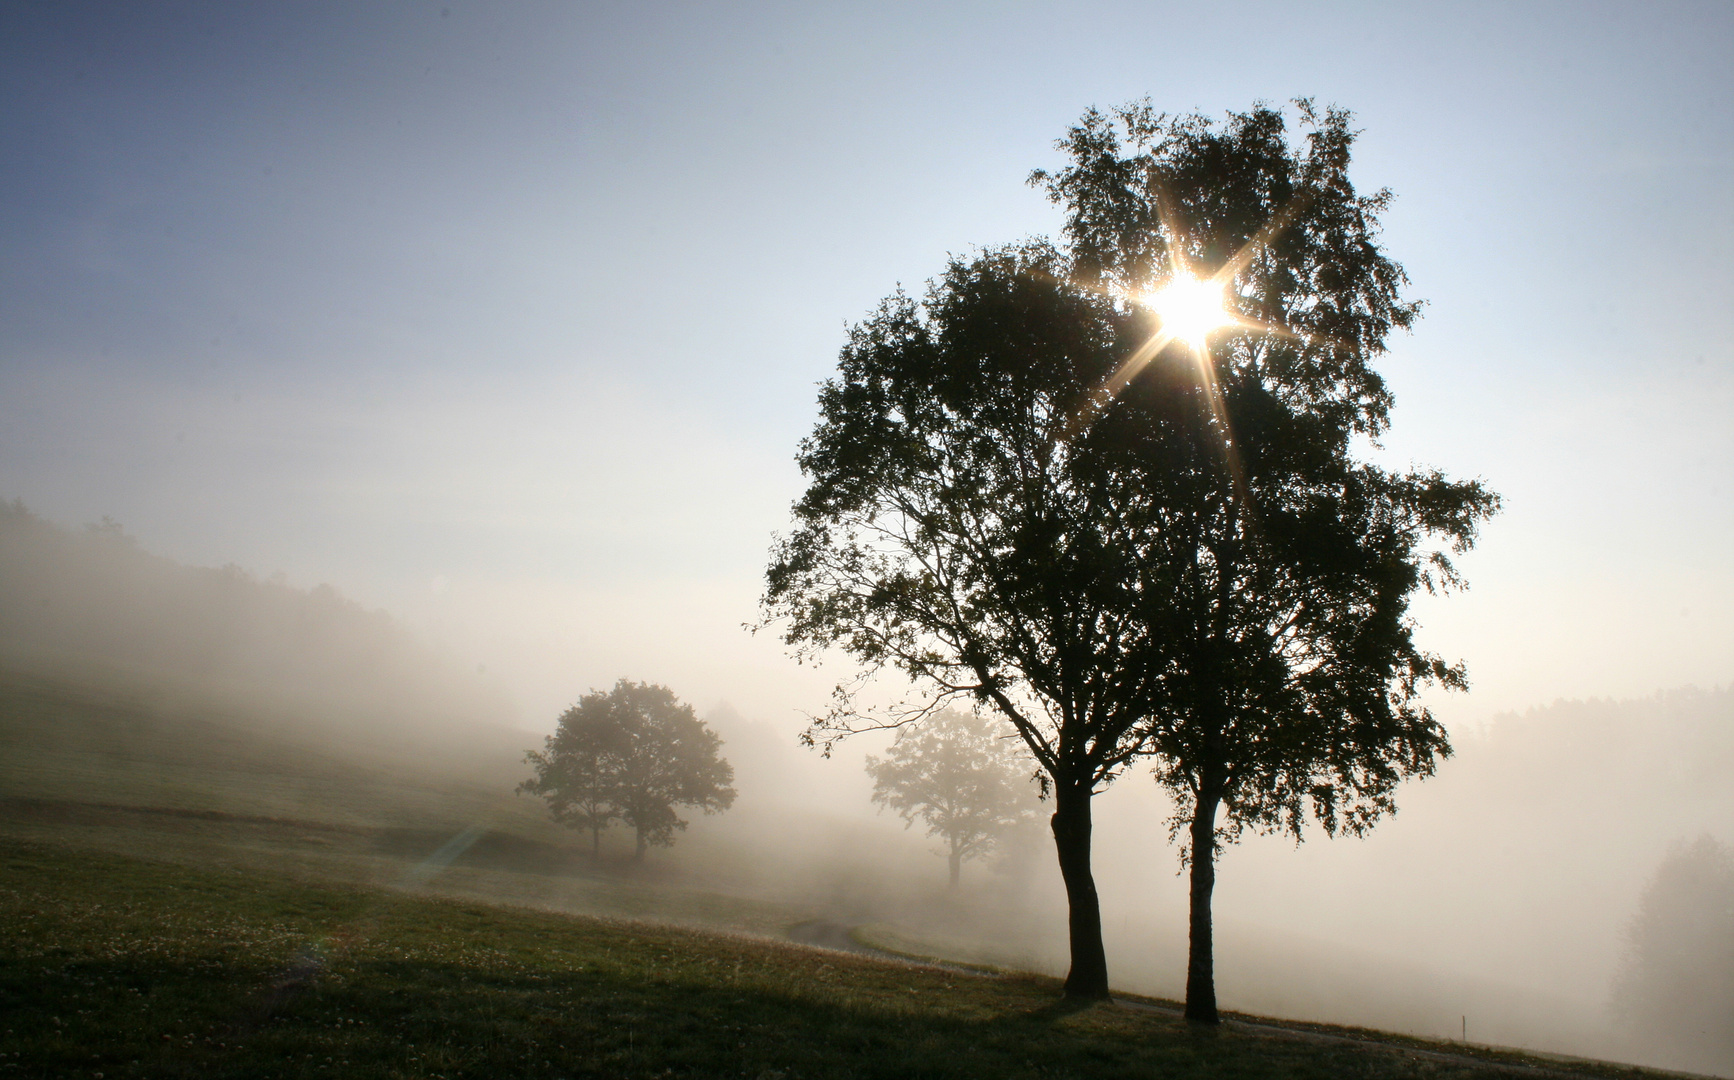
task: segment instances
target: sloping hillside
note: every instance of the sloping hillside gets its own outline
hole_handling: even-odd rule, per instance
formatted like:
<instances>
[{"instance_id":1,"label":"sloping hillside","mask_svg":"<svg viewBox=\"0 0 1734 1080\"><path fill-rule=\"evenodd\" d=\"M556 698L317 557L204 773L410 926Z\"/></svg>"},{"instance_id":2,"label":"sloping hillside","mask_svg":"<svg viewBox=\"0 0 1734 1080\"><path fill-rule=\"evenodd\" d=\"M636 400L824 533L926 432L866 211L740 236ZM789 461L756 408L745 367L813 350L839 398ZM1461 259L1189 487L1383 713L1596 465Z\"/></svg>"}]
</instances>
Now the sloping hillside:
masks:
<instances>
[{"instance_id":1,"label":"sloping hillside","mask_svg":"<svg viewBox=\"0 0 1734 1080\"><path fill-rule=\"evenodd\" d=\"M0 503L0 670L230 705L236 713L319 718L331 725L392 725L422 733L468 724L505 722L513 711L503 689L477 671L429 647L384 612L365 610L326 585L303 591L279 581L262 581L233 566L215 569L186 566L143 551L112 521L77 532L49 523L16 503Z\"/></svg>"},{"instance_id":2,"label":"sloping hillside","mask_svg":"<svg viewBox=\"0 0 1734 1080\"><path fill-rule=\"evenodd\" d=\"M1074 1009L1059 1002L1057 981L1038 977L988 977L739 937L541 913L367 889L325 886L0 840L0 1008L7 1016L5 1067L24 1075L378 1077L888 1077L1372 1077L1634 1076L1642 1071L1317 1027L1231 1020L1219 1030L1193 1031L1167 1003L1139 1000Z\"/></svg>"}]
</instances>

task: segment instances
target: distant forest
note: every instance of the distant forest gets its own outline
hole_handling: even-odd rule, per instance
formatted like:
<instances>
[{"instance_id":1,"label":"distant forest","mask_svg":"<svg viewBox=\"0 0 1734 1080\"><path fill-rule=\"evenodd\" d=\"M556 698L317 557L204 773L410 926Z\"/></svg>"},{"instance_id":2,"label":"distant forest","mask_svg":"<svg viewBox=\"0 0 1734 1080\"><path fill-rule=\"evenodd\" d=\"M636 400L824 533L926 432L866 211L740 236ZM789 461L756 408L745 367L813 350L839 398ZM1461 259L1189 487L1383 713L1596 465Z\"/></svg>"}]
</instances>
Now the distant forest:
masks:
<instances>
[{"instance_id":1,"label":"distant forest","mask_svg":"<svg viewBox=\"0 0 1734 1080\"><path fill-rule=\"evenodd\" d=\"M260 580L238 567L195 568L146 552L113 521L71 530L47 521L17 502L0 503L0 671L192 698L258 715L344 726L359 724L427 728L511 720L510 700L495 680L427 645L385 612L367 610L326 585L300 590L278 580Z\"/></svg>"}]
</instances>

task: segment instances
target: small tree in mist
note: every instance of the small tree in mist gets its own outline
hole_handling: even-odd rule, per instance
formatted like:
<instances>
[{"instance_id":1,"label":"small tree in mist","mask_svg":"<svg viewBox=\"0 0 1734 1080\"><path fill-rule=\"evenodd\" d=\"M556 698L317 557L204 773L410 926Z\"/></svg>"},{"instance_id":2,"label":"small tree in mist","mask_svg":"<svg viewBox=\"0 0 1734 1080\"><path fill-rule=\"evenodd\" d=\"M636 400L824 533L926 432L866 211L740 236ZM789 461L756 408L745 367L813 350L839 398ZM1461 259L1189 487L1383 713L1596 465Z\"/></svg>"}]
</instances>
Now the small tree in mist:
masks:
<instances>
[{"instance_id":1,"label":"small tree in mist","mask_svg":"<svg viewBox=\"0 0 1734 1080\"><path fill-rule=\"evenodd\" d=\"M545 749L526 756L538 774L518 789L546 797L555 819L592 832L593 853L599 853L600 832L616 820L635 830L635 860L642 860L649 846L670 846L675 832L687 828L676 807L692 807L710 815L729 808L735 799L732 768L720 755L721 739L666 687L620 680L609 692L593 691L562 715L557 733L547 739Z\"/></svg>"},{"instance_id":2,"label":"small tree in mist","mask_svg":"<svg viewBox=\"0 0 1734 1080\"><path fill-rule=\"evenodd\" d=\"M1734 1068L1734 852L1707 836L1671 852L1643 892L1638 912L1627 929L1628 952L1614 991L1614 1010L1632 1038L1675 1067L1729 1074Z\"/></svg>"},{"instance_id":3,"label":"small tree in mist","mask_svg":"<svg viewBox=\"0 0 1734 1080\"><path fill-rule=\"evenodd\" d=\"M1418 311L1399 295L1406 278L1375 241L1386 195L1359 196L1348 179L1350 116L1300 104L1304 137L1292 143L1282 112L1260 106L1217 127L1203 116L1165 117L1140 104L1108 116L1091 110L1060 144L1067 167L1033 177L1068 212L1063 248L1035 240L953 260L920 302L898 292L852 331L798 460L810 483L769 566L764 607L802 654L841 647L872 672L894 667L943 702L962 695L995 709L1022 738L1052 787L1054 840L1070 906L1068 997L1105 998L1109 987L1091 859L1092 796L1143 756L1180 805L1173 825L1189 839L1192 899L1187 1017L1215 1022L1210 910L1217 845L1247 827L1295 832L1310 809L1327 830L1362 831L1389 809L1398 780L1430 772L1449 748L1444 731L1415 700L1424 685L1463 686L1463 672L1416 648L1407 604L1415 591L1459 584L1448 553L1466 549L1497 497L1429 470L1395 474L1355 459L1355 444L1383 432L1392 396L1370 363ZM848 684L807 736L824 745L857 730L917 721L936 704L888 713L857 709ZM1217 296L1229 312L1208 342L1161 300L1167 287Z\"/></svg>"},{"instance_id":4,"label":"small tree in mist","mask_svg":"<svg viewBox=\"0 0 1734 1080\"><path fill-rule=\"evenodd\" d=\"M721 738L697 718L692 707L678 701L668 688L649 684L632 684L622 680L613 692L622 702L616 713L621 716L626 737L618 788L622 822L636 830L636 859L642 859L648 846L671 846L674 832L685 829L688 823L677 815L675 807L692 807L710 815L727 809L735 799L732 767L720 756Z\"/></svg>"},{"instance_id":5,"label":"small tree in mist","mask_svg":"<svg viewBox=\"0 0 1734 1080\"><path fill-rule=\"evenodd\" d=\"M927 825L928 835L945 841L951 888L958 887L962 863L991 853L999 836L1036 812L1030 789L1028 764L1018 745L1006 739L999 720L949 708L911 730L904 732L882 758L868 756L865 767L874 780L873 801L897 811L908 826L918 817Z\"/></svg>"},{"instance_id":6,"label":"small tree in mist","mask_svg":"<svg viewBox=\"0 0 1734 1080\"><path fill-rule=\"evenodd\" d=\"M525 757L537 775L519 785L517 791L545 797L555 820L570 827L591 832L593 858L600 855L600 834L622 816L620 778L626 744L625 733L608 696L598 692L586 696L560 716L556 733L546 738L543 751L530 751Z\"/></svg>"}]
</instances>

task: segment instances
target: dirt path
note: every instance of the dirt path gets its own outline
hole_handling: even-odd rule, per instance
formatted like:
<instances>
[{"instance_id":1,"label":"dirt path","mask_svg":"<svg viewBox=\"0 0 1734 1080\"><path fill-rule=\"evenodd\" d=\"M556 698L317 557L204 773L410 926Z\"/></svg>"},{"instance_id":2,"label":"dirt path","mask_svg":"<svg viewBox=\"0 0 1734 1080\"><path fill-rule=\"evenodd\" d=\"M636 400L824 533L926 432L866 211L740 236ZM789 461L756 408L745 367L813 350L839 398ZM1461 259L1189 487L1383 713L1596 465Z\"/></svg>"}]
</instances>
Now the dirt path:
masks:
<instances>
[{"instance_id":1,"label":"dirt path","mask_svg":"<svg viewBox=\"0 0 1734 1080\"><path fill-rule=\"evenodd\" d=\"M864 946L854 939L851 926L827 920L808 920L789 927L785 934L788 940L796 943L904 963L910 961L890 953Z\"/></svg>"},{"instance_id":2,"label":"dirt path","mask_svg":"<svg viewBox=\"0 0 1734 1080\"><path fill-rule=\"evenodd\" d=\"M891 962L910 967L922 968L978 977L996 977L993 972L980 967L934 959L905 955L862 944L854 934L859 927L827 920L808 920L789 927L785 933L787 940L800 944L839 951Z\"/></svg>"}]
</instances>

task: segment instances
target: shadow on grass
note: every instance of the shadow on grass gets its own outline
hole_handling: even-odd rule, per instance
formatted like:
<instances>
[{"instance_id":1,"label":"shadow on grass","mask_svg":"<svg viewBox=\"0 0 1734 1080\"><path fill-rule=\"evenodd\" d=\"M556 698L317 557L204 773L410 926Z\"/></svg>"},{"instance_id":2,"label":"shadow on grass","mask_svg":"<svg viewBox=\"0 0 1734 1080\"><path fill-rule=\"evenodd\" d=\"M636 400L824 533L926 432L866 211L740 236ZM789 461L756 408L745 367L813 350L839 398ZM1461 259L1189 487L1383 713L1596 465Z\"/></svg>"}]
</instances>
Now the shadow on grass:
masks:
<instances>
[{"instance_id":1,"label":"shadow on grass","mask_svg":"<svg viewBox=\"0 0 1734 1080\"><path fill-rule=\"evenodd\" d=\"M1502 1070L1415 1065L1397 1051L1365 1046L1324 1046L1224 1032L1198 1033L1173 1016L1060 999L1057 981L1035 976L984 978L759 940L361 889L318 886L0 840L0 1012L13 1075L179 1077L652 1077L834 1078L1493 1076Z\"/></svg>"}]
</instances>

